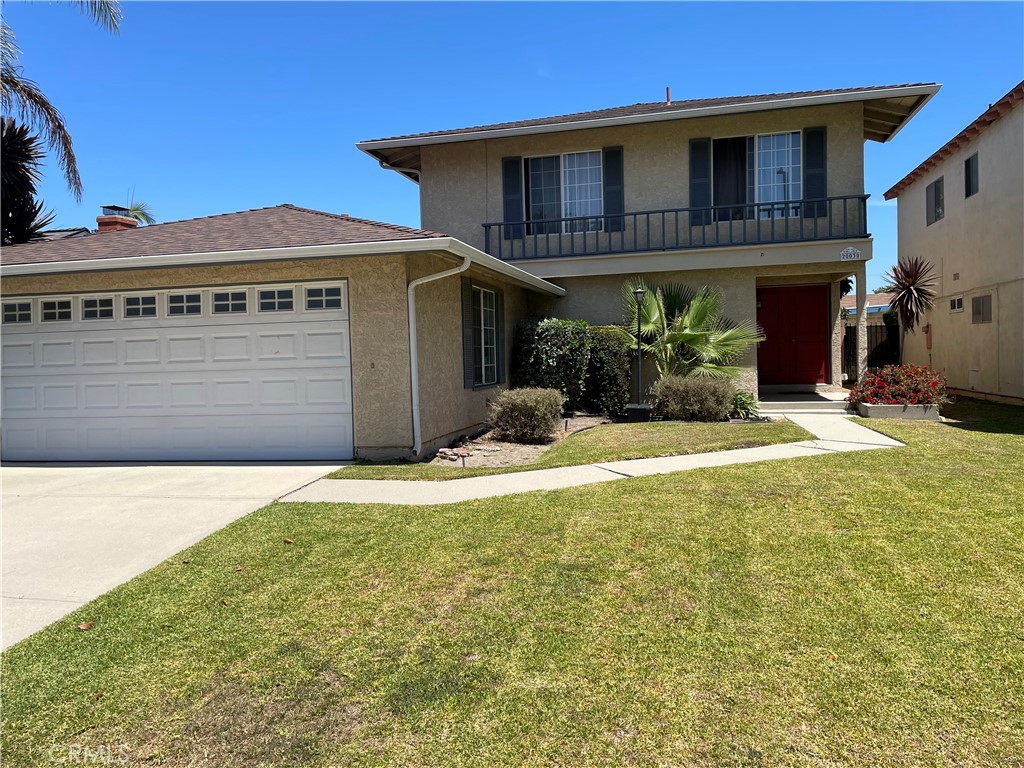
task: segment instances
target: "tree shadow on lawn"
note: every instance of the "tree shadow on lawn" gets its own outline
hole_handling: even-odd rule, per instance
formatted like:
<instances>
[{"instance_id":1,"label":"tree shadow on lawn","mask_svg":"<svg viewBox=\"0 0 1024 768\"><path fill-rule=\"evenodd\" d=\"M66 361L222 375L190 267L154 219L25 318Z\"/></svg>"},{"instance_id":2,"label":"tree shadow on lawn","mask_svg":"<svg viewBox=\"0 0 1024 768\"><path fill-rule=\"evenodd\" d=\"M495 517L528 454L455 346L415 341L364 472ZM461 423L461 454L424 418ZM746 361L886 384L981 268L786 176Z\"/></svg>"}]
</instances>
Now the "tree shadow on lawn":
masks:
<instances>
[{"instance_id":1,"label":"tree shadow on lawn","mask_svg":"<svg viewBox=\"0 0 1024 768\"><path fill-rule=\"evenodd\" d=\"M948 426L966 430L997 434L1024 435L1024 407L968 398L957 398L954 402L941 408L942 417L953 420L944 423Z\"/></svg>"}]
</instances>

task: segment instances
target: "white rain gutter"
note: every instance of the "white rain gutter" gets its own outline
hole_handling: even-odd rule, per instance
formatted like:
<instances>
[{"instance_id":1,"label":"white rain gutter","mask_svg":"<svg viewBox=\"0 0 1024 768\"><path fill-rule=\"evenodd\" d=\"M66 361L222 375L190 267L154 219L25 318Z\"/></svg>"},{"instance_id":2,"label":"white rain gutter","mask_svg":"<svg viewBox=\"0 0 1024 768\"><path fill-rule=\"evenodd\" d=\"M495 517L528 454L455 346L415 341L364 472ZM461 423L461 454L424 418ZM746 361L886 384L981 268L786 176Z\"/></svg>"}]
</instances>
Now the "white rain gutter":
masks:
<instances>
[{"instance_id":1,"label":"white rain gutter","mask_svg":"<svg viewBox=\"0 0 1024 768\"><path fill-rule=\"evenodd\" d=\"M418 345L416 311L416 288L421 285L465 272L472 264L472 258L468 255L462 257L463 261L459 266L437 273L428 275L415 279L409 283L407 291L408 317L410 356L410 369L412 413L413 439L412 451L414 459L418 457L422 447L419 388Z\"/></svg>"}]
</instances>

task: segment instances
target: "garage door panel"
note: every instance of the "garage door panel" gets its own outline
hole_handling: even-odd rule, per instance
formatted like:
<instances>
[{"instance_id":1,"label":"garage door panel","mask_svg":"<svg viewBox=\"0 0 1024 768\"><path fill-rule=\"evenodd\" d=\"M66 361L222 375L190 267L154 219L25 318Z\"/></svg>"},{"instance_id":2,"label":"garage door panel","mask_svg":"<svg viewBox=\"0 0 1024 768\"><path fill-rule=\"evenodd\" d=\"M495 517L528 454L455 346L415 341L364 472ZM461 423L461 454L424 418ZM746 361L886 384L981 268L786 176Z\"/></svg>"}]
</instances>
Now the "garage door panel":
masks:
<instances>
[{"instance_id":1,"label":"garage door panel","mask_svg":"<svg viewBox=\"0 0 1024 768\"><path fill-rule=\"evenodd\" d=\"M153 319L29 325L3 329L3 423L0 427L4 459L35 460L346 459L353 455L348 312L344 310L268 313L245 316Z\"/></svg>"}]
</instances>

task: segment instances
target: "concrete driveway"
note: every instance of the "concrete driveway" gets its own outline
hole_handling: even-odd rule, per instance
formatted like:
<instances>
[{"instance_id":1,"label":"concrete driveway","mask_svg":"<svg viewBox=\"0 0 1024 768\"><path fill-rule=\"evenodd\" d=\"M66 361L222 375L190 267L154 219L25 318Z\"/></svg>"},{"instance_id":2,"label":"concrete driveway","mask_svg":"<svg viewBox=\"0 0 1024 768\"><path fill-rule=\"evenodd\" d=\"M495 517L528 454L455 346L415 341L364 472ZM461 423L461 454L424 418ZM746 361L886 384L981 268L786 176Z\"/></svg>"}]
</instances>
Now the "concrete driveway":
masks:
<instances>
[{"instance_id":1,"label":"concrete driveway","mask_svg":"<svg viewBox=\"0 0 1024 768\"><path fill-rule=\"evenodd\" d=\"M6 648L100 595L143 572L236 519L336 469L336 465L309 463L278 464L116 465L9 465L0 469L2 497L2 556L0 580L0 647Z\"/></svg>"}]
</instances>

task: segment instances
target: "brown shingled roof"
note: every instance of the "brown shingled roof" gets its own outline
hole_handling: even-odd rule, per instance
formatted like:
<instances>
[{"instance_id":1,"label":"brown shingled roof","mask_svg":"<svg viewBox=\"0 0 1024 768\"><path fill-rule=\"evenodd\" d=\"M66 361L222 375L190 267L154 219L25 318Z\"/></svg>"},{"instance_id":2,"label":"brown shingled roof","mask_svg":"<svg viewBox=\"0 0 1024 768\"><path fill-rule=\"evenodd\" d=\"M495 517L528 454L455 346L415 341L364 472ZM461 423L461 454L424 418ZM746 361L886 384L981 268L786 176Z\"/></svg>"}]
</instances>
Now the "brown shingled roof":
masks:
<instances>
[{"instance_id":1,"label":"brown shingled roof","mask_svg":"<svg viewBox=\"0 0 1024 768\"><path fill-rule=\"evenodd\" d=\"M556 116L413 134L367 140L359 144L368 144L375 142L448 136L456 136L467 133L542 126L621 117L625 118L638 116L687 111L696 109L760 103L819 96L825 97L856 93L868 93L892 89L934 85L930 83L914 83L908 84L791 92L685 100L668 102L637 103L632 105L574 113Z\"/></svg>"},{"instance_id":2,"label":"brown shingled roof","mask_svg":"<svg viewBox=\"0 0 1024 768\"><path fill-rule=\"evenodd\" d=\"M302 208L287 203L277 206L165 223L114 232L93 233L85 236L5 247L0 254L0 262L6 265L113 258L263 249L272 248L361 243L445 237L440 233Z\"/></svg>"},{"instance_id":3,"label":"brown shingled roof","mask_svg":"<svg viewBox=\"0 0 1024 768\"><path fill-rule=\"evenodd\" d=\"M884 194L884 199L889 200L897 196L912 183L925 175L933 168L985 130L988 126L1010 111L1016 103L1024 99L1024 81L1022 81L989 108L966 128L930 156Z\"/></svg>"}]
</instances>

